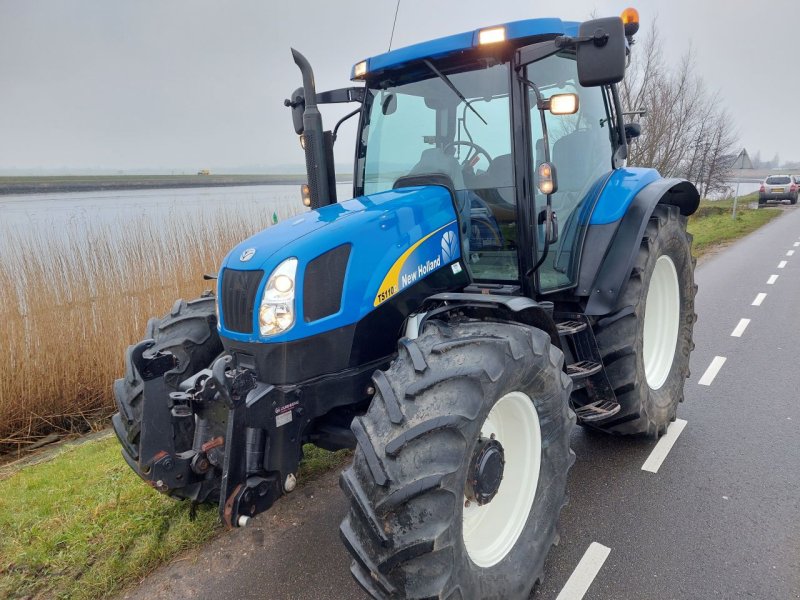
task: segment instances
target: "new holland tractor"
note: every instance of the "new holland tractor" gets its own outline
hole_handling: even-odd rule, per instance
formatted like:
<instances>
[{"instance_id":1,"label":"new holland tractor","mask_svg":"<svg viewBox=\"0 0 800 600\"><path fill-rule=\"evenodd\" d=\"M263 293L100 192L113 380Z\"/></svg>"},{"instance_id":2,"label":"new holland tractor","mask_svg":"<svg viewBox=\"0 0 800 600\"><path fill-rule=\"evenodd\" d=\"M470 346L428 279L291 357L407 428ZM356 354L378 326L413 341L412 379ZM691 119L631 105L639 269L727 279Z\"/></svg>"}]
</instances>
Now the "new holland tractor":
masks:
<instances>
[{"instance_id":1,"label":"new holland tractor","mask_svg":"<svg viewBox=\"0 0 800 600\"><path fill-rule=\"evenodd\" d=\"M575 23L552 19L523 20L433 40L368 58L352 67L353 87L317 93L310 62L293 50L304 84L286 101L305 152L308 180L302 199L309 209L243 241L222 261L214 292L189 302L178 300L165 317L149 321L144 341L127 349L125 375L114 386L119 411L112 420L128 465L158 491L194 503L215 502L226 526L239 528L295 488L304 443L328 449L354 448L354 459L339 480L351 506L339 529L357 581L374 598L528 598L554 541L573 454L569 438L575 424L609 433L658 437L675 418L689 371L696 289L686 220L698 207L699 193L688 181L662 178L655 170L626 167L627 148L641 128L625 121L619 91L638 23L634 10L622 16ZM351 101L357 121L353 198L337 203L332 153L337 132L323 130L319 105Z\"/></svg>"}]
</instances>

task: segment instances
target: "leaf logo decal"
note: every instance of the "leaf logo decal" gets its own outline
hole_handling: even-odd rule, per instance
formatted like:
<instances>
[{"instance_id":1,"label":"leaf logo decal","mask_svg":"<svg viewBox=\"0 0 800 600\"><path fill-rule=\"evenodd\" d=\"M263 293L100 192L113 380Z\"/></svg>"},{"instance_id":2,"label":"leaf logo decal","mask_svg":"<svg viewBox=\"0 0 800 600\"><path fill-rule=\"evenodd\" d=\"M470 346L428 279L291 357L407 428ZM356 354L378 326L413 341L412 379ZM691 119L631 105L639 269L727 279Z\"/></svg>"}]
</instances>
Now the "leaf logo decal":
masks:
<instances>
[{"instance_id":1,"label":"leaf logo decal","mask_svg":"<svg viewBox=\"0 0 800 600\"><path fill-rule=\"evenodd\" d=\"M454 232L451 231L447 231L443 234L441 243L442 249L442 255L444 263L450 262L455 256L457 249L457 241Z\"/></svg>"}]
</instances>

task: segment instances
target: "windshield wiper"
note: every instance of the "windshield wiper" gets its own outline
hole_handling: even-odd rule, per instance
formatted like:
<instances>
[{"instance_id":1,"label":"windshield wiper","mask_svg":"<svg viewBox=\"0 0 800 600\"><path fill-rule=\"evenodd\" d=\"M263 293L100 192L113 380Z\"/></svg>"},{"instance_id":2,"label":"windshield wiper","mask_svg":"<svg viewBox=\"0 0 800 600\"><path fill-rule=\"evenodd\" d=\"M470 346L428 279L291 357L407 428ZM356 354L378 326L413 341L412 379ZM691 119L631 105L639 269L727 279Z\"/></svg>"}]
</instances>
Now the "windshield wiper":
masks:
<instances>
[{"instance_id":1,"label":"windshield wiper","mask_svg":"<svg viewBox=\"0 0 800 600\"><path fill-rule=\"evenodd\" d=\"M446 75L441 72L427 59L423 59L423 63L447 85L458 97L484 124L488 125L487 121L483 118L452 82Z\"/></svg>"}]
</instances>

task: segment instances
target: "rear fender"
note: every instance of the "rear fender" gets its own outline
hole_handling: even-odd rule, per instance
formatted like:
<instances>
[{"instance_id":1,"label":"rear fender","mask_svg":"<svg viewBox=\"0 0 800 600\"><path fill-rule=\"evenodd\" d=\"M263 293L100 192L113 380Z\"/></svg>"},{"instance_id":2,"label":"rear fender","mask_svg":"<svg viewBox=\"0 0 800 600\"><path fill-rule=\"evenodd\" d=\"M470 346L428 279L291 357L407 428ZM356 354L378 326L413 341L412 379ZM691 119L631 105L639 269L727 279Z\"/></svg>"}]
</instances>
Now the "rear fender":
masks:
<instances>
[{"instance_id":1,"label":"rear fender","mask_svg":"<svg viewBox=\"0 0 800 600\"><path fill-rule=\"evenodd\" d=\"M656 180L643 188L635 197L619 222L590 227L587 233L584 250L592 250L584 256L602 257L600 262L588 260L583 261L579 275L578 294L589 297L584 314L597 316L609 314L621 308L617 305L620 294L629 277L648 222L658 204L677 205L682 215L689 216L697 210L699 203L699 193L692 183L682 179L671 178Z\"/></svg>"}]
</instances>

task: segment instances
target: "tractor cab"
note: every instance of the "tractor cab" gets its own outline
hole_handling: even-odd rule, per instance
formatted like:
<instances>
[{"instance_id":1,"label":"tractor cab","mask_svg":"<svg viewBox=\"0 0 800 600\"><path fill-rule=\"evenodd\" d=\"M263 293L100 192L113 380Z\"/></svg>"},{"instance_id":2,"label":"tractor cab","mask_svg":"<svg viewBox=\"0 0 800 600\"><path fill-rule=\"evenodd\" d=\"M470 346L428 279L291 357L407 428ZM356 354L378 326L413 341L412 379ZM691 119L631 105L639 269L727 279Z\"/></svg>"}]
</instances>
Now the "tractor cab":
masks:
<instances>
[{"instance_id":1,"label":"tractor cab","mask_svg":"<svg viewBox=\"0 0 800 600\"><path fill-rule=\"evenodd\" d=\"M369 195L412 183L421 184L428 175L444 176L454 195L459 215L465 261L475 283L503 284L518 291L522 287L544 293L575 286L582 237L598 191L614 166L612 158L619 139L613 127L615 119L609 88L582 86L579 80L575 50L565 49L523 66L516 48L525 41L505 47L500 41L451 57L424 60L416 68L383 69L379 74L365 74L366 90L358 140L354 195ZM557 176L539 182L538 169L548 163ZM538 281L529 281L538 262Z\"/></svg>"}]
</instances>

